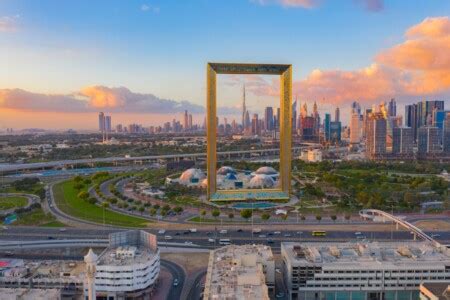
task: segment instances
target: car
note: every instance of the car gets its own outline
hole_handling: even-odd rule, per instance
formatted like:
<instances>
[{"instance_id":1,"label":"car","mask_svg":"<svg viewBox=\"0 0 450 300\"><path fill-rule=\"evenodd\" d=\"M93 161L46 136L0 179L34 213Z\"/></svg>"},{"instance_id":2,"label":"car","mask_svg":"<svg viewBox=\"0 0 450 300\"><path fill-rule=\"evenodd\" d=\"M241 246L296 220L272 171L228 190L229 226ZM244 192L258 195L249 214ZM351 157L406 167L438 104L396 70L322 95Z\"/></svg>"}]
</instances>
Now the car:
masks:
<instances>
[{"instance_id":1,"label":"car","mask_svg":"<svg viewBox=\"0 0 450 300\"><path fill-rule=\"evenodd\" d=\"M282 292L280 292L276 294L276 298L284 298L285 294Z\"/></svg>"},{"instance_id":2,"label":"car","mask_svg":"<svg viewBox=\"0 0 450 300\"><path fill-rule=\"evenodd\" d=\"M206 235L209 236L213 234L212 232L207 232Z\"/></svg>"},{"instance_id":3,"label":"car","mask_svg":"<svg viewBox=\"0 0 450 300\"><path fill-rule=\"evenodd\" d=\"M220 230L220 232L218 233L223 234L227 234L227 230Z\"/></svg>"},{"instance_id":4,"label":"car","mask_svg":"<svg viewBox=\"0 0 450 300\"><path fill-rule=\"evenodd\" d=\"M281 274L281 270L278 268L276 268L275 271L276 273Z\"/></svg>"},{"instance_id":5,"label":"car","mask_svg":"<svg viewBox=\"0 0 450 300\"><path fill-rule=\"evenodd\" d=\"M173 282L173 286L176 287L179 285L179 282L177 278L175 278Z\"/></svg>"},{"instance_id":6,"label":"car","mask_svg":"<svg viewBox=\"0 0 450 300\"><path fill-rule=\"evenodd\" d=\"M167 234L164 238L167 240L169 240L173 239L172 236L168 235Z\"/></svg>"},{"instance_id":7,"label":"car","mask_svg":"<svg viewBox=\"0 0 450 300\"><path fill-rule=\"evenodd\" d=\"M440 234L431 234L432 239L433 238L437 238L440 237Z\"/></svg>"},{"instance_id":8,"label":"car","mask_svg":"<svg viewBox=\"0 0 450 300\"><path fill-rule=\"evenodd\" d=\"M186 234L184 235L189 234L190 234L190 231L188 230L184 231L183 234Z\"/></svg>"},{"instance_id":9,"label":"car","mask_svg":"<svg viewBox=\"0 0 450 300\"><path fill-rule=\"evenodd\" d=\"M192 233L196 233L197 231L197 229L195 228L191 228L190 231Z\"/></svg>"},{"instance_id":10,"label":"car","mask_svg":"<svg viewBox=\"0 0 450 300\"><path fill-rule=\"evenodd\" d=\"M285 235L284 233L284 237L291 237L291 234L290 233L286 233Z\"/></svg>"},{"instance_id":11,"label":"car","mask_svg":"<svg viewBox=\"0 0 450 300\"><path fill-rule=\"evenodd\" d=\"M215 243L215 239L209 238L208 241L210 243Z\"/></svg>"},{"instance_id":12,"label":"car","mask_svg":"<svg viewBox=\"0 0 450 300\"><path fill-rule=\"evenodd\" d=\"M363 233L359 232L355 232L354 234L357 235L361 235Z\"/></svg>"},{"instance_id":13,"label":"car","mask_svg":"<svg viewBox=\"0 0 450 300\"><path fill-rule=\"evenodd\" d=\"M272 234L276 235L280 235L282 233L280 231L276 231Z\"/></svg>"},{"instance_id":14,"label":"car","mask_svg":"<svg viewBox=\"0 0 450 300\"><path fill-rule=\"evenodd\" d=\"M267 239L267 243L269 244L273 244L274 242L274 240L272 239Z\"/></svg>"},{"instance_id":15,"label":"car","mask_svg":"<svg viewBox=\"0 0 450 300\"><path fill-rule=\"evenodd\" d=\"M243 232L243 230L241 229L237 229L237 232Z\"/></svg>"},{"instance_id":16,"label":"car","mask_svg":"<svg viewBox=\"0 0 450 300\"><path fill-rule=\"evenodd\" d=\"M366 236L362 235L357 235L357 239L366 239Z\"/></svg>"},{"instance_id":17,"label":"car","mask_svg":"<svg viewBox=\"0 0 450 300\"><path fill-rule=\"evenodd\" d=\"M5 230L7 230L9 228L6 226L1 227Z\"/></svg>"},{"instance_id":18,"label":"car","mask_svg":"<svg viewBox=\"0 0 450 300\"><path fill-rule=\"evenodd\" d=\"M158 232L158 234L162 234L160 235L165 234L166 230L162 229L161 228Z\"/></svg>"},{"instance_id":19,"label":"car","mask_svg":"<svg viewBox=\"0 0 450 300\"><path fill-rule=\"evenodd\" d=\"M260 237L258 238L266 238L266 235L262 234L258 236Z\"/></svg>"},{"instance_id":20,"label":"car","mask_svg":"<svg viewBox=\"0 0 450 300\"><path fill-rule=\"evenodd\" d=\"M297 235L302 235L304 233L301 231L296 232Z\"/></svg>"},{"instance_id":21,"label":"car","mask_svg":"<svg viewBox=\"0 0 450 300\"><path fill-rule=\"evenodd\" d=\"M178 232L176 232L175 235L178 236L181 234Z\"/></svg>"},{"instance_id":22,"label":"car","mask_svg":"<svg viewBox=\"0 0 450 300\"><path fill-rule=\"evenodd\" d=\"M60 228L59 231L61 232L65 232L66 230L66 228Z\"/></svg>"},{"instance_id":23,"label":"car","mask_svg":"<svg viewBox=\"0 0 450 300\"><path fill-rule=\"evenodd\" d=\"M48 236L48 240L53 240L56 239L52 236Z\"/></svg>"},{"instance_id":24,"label":"car","mask_svg":"<svg viewBox=\"0 0 450 300\"><path fill-rule=\"evenodd\" d=\"M267 236L272 236L274 234L270 232L269 233L268 231Z\"/></svg>"},{"instance_id":25,"label":"car","mask_svg":"<svg viewBox=\"0 0 450 300\"><path fill-rule=\"evenodd\" d=\"M188 245L192 245L193 244L192 241L185 241L184 244Z\"/></svg>"}]
</instances>

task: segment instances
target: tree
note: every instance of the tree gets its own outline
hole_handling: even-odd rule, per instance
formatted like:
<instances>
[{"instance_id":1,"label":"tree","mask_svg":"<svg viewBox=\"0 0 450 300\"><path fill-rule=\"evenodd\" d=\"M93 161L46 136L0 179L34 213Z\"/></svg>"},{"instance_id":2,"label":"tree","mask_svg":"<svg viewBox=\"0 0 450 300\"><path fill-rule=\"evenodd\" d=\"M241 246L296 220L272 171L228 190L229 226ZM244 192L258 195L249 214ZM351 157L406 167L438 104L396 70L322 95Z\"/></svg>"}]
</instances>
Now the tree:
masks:
<instances>
[{"instance_id":1,"label":"tree","mask_svg":"<svg viewBox=\"0 0 450 300\"><path fill-rule=\"evenodd\" d=\"M265 212L261 215L261 219L264 221L265 221L269 220L270 216L270 214L266 212Z\"/></svg>"},{"instance_id":2,"label":"tree","mask_svg":"<svg viewBox=\"0 0 450 300\"><path fill-rule=\"evenodd\" d=\"M162 209L162 210L167 211L168 211L172 208L167 204L163 206Z\"/></svg>"},{"instance_id":3,"label":"tree","mask_svg":"<svg viewBox=\"0 0 450 300\"><path fill-rule=\"evenodd\" d=\"M333 221L334 223L336 221L337 217L336 215L331 215L331 217L330 217Z\"/></svg>"},{"instance_id":4,"label":"tree","mask_svg":"<svg viewBox=\"0 0 450 300\"><path fill-rule=\"evenodd\" d=\"M234 217L234 214L233 213L230 213L229 212L228 217L231 221Z\"/></svg>"},{"instance_id":5,"label":"tree","mask_svg":"<svg viewBox=\"0 0 450 300\"><path fill-rule=\"evenodd\" d=\"M87 179L84 179L83 183L86 185L90 185L92 182L93 181L89 178L85 178Z\"/></svg>"},{"instance_id":6,"label":"tree","mask_svg":"<svg viewBox=\"0 0 450 300\"><path fill-rule=\"evenodd\" d=\"M138 209L141 214L145 211L145 208L142 206L140 206L139 209Z\"/></svg>"},{"instance_id":7,"label":"tree","mask_svg":"<svg viewBox=\"0 0 450 300\"><path fill-rule=\"evenodd\" d=\"M172 210L178 214L182 212L183 212L183 208L181 206L177 206Z\"/></svg>"},{"instance_id":8,"label":"tree","mask_svg":"<svg viewBox=\"0 0 450 300\"><path fill-rule=\"evenodd\" d=\"M161 216L165 217L167 215L167 211L165 210L163 210L160 212Z\"/></svg>"},{"instance_id":9,"label":"tree","mask_svg":"<svg viewBox=\"0 0 450 300\"><path fill-rule=\"evenodd\" d=\"M82 190L80 189L84 188L84 185L81 183L76 183L73 185L74 189L78 190Z\"/></svg>"},{"instance_id":10,"label":"tree","mask_svg":"<svg viewBox=\"0 0 450 300\"><path fill-rule=\"evenodd\" d=\"M303 222L306 220L306 216L305 215L301 215L300 218Z\"/></svg>"},{"instance_id":11,"label":"tree","mask_svg":"<svg viewBox=\"0 0 450 300\"><path fill-rule=\"evenodd\" d=\"M157 210L161 207L160 206L159 204L155 204L153 207Z\"/></svg>"},{"instance_id":12,"label":"tree","mask_svg":"<svg viewBox=\"0 0 450 300\"><path fill-rule=\"evenodd\" d=\"M83 200L87 200L85 199L89 198L89 194L85 191L80 191L82 192L79 192L77 196L79 196L77 197Z\"/></svg>"},{"instance_id":13,"label":"tree","mask_svg":"<svg viewBox=\"0 0 450 300\"><path fill-rule=\"evenodd\" d=\"M241 217L247 220L252 217L253 213L254 212L250 209L242 209L240 213Z\"/></svg>"},{"instance_id":14,"label":"tree","mask_svg":"<svg viewBox=\"0 0 450 300\"><path fill-rule=\"evenodd\" d=\"M316 220L320 222L322 218L323 217L319 214L316 215Z\"/></svg>"},{"instance_id":15,"label":"tree","mask_svg":"<svg viewBox=\"0 0 450 300\"><path fill-rule=\"evenodd\" d=\"M216 220L220 215L220 210L216 209L212 211L211 214Z\"/></svg>"},{"instance_id":16,"label":"tree","mask_svg":"<svg viewBox=\"0 0 450 300\"><path fill-rule=\"evenodd\" d=\"M344 216L345 220L350 221L351 217L349 214L347 214Z\"/></svg>"},{"instance_id":17,"label":"tree","mask_svg":"<svg viewBox=\"0 0 450 300\"><path fill-rule=\"evenodd\" d=\"M78 175L74 177L73 180L75 183L79 183L83 181L83 177L79 175Z\"/></svg>"},{"instance_id":18,"label":"tree","mask_svg":"<svg viewBox=\"0 0 450 300\"><path fill-rule=\"evenodd\" d=\"M109 207L109 203L107 202L103 202L102 205L103 208L108 208Z\"/></svg>"},{"instance_id":19,"label":"tree","mask_svg":"<svg viewBox=\"0 0 450 300\"><path fill-rule=\"evenodd\" d=\"M155 216L157 212L158 211L154 208L151 208L149 211L149 212L151 216Z\"/></svg>"}]
</instances>

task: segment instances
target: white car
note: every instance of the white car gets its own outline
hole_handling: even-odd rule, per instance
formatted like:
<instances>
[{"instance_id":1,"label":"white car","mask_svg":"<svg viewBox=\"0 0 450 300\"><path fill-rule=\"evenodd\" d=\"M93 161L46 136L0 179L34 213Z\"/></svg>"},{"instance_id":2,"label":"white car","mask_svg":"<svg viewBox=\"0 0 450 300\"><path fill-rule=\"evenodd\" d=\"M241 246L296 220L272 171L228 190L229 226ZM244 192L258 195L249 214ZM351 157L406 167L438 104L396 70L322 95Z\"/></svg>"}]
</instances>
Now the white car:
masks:
<instances>
[{"instance_id":1,"label":"white car","mask_svg":"<svg viewBox=\"0 0 450 300\"><path fill-rule=\"evenodd\" d=\"M258 236L260 237L258 238L266 238L266 235L262 234Z\"/></svg>"},{"instance_id":2,"label":"white car","mask_svg":"<svg viewBox=\"0 0 450 300\"><path fill-rule=\"evenodd\" d=\"M61 232L65 232L66 230L66 228L60 228L59 231Z\"/></svg>"},{"instance_id":3,"label":"white car","mask_svg":"<svg viewBox=\"0 0 450 300\"><path fill-rule=\"evenodd\" d=\"M162 229L161 228L158 232L158 234L165 234L166 230Z\"/></svg>"},{"instance_id":4,"label":"white car","mask_svg":"<svg viewBox=\"0 0 450 300\"><path fill-rule=\"evenodd\" d=\"M280 231L276 231L272 234L276 235L280 235L282 233Z\"/></svg>"},{"instance_id":5,"label":"white car","mask_svg":"<svg viewBox=\"0 0 450 300\"><path fill-rule=\"evenodd\" d=\"M209 238L208 241L210 243L214 243L215 241L215 239Z\"/></svg>"},{"instance_id":6,"label":"white car","mask_svg":"<svg viewBox=\"0 0 450 300\"><path fill-rule=\"evenodd\" d=\"M167 234L164 238L166 239L164 240L172 240L173 239L172 236L168 235Z\"/></svg>"},{"instance_id":7,"label":"white car","mask_svg":"<svg viewBox=\"0 0 450 300\"><path fill-rule=\"evenodd\" d=\"M220 230L220 234L227 234L227 230Z\"/></svg>"},{"instance_id":8,"label":"white car","mask_svg":"<svg viewBox=\"0 0 450 300\"><path fill-rule=\"evenodd\" d=\"M193 244L192 241L185 241L184 244L188 245L192 245Z\"/></svg>"}]
</instances>

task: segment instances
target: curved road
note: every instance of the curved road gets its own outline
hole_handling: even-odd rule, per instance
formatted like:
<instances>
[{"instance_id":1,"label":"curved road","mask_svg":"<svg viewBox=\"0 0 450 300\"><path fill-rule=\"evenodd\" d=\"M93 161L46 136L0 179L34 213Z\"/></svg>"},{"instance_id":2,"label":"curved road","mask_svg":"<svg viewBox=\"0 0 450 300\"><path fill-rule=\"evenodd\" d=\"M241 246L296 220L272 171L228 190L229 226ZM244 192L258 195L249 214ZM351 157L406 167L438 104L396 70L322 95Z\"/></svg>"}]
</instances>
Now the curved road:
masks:
<instances>
[{"instance_id":1,"label":"curved road","mask_svg":"<svg viewBox=\"0 0 450 300\"><path fill-rule=\"evenodd\" d=\"M165 268L172 274L172 278L175 279L173 280L178 279L178 286L174 287L171 283L171 285L170 291L167 297L168 300L172 300L179 299L181 298L181 294L184 286L186 275L184 269L182 268L178 265L172 262L167 260L161 259L160 262L161 266Z\"/></svg>"}]
</instances>

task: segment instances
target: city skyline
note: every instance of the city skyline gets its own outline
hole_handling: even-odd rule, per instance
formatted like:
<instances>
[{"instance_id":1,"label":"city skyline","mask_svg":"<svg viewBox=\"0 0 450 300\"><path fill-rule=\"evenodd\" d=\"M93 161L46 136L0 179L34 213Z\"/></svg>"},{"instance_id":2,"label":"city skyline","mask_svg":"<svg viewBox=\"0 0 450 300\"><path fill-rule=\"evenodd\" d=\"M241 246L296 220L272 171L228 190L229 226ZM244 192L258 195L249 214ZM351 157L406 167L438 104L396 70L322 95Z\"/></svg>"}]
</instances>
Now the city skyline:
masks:
<instances>
[{"instance_id":1,"label":"city skyline","mask_svg":"<svg viewBox=\"0 0 450 300\"><path fill-rule=\"evenodd\" d=\"M202 75L206 61L252 61L256 62L291 63L294 68L293 95L311 105L315 100L327 113L332 111L324 105L345 107L356 99L364 107L394 98L398 101L401 114L404 103L422 100L447 100L450 86L448 58L450 27L450 4L446 2L431 4L417 2L413 9L406 8L400 2L372 1L343 1L338 4L327 1L252 1L241 0L232 4L199 2L187 5L170 1L128 2L111 1L108 6L80 1L75 4L55 4L51 1L43 1L38 8L34 4L8 1L1 2L0 34L4 42L0 56L7 72L0 72L0 127L27 128L31 127L56 128L95 129L94 115L100 110L113 114L124 124L136 118L140 124L149 119L160 122L172 120L174 112L181 114L185 109L192 111L194 119L204 111L205 84ZM248 76L247 98L273 99L278 87L276 80ZM237 79L232 76L224 80L224 99L239 99L241 91L236 86ZM231 24L220 20L237 8L250 14L247 20L236 20ZM270 16L276 23L271 27L261 21ZM274 45L287 45L286 50L274 51ZM344 123L349 123L349 117L344 110L342 115ZM212 25L203 31L199 28L206 22ZM72 80L66 80L62 74L70 74ZM81 18L78 10L88 11ZM132 17L135 22L124 22ZM180 34L184 31L197 34ZM335 16L331 14L335 11L341 12ZM232 46L233 51L224 51ZM100 21L106 17L111 21ZM184 13L191 14L183 19ZM267 30L268 35L260 35ZM208 45L201 49L205 41ZM168 66L174 71L168 72Z\"/></svg>"}]
</instances>

